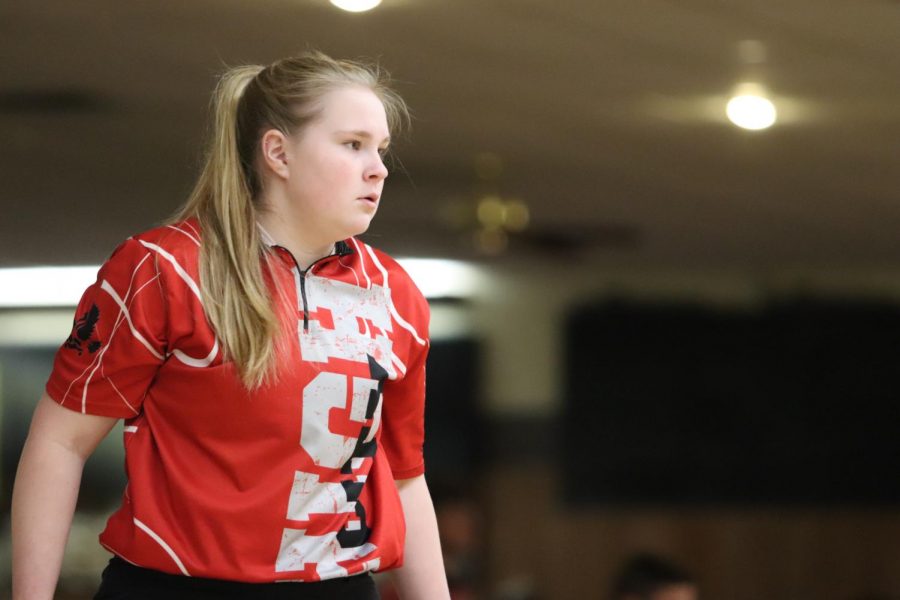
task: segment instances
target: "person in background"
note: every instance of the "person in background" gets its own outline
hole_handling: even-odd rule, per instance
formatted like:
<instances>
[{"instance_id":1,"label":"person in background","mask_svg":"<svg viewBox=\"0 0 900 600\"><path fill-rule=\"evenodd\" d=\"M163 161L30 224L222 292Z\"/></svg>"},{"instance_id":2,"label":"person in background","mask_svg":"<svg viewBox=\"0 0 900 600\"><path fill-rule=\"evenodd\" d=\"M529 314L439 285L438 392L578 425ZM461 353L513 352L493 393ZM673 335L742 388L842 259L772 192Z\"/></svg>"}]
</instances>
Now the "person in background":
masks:
<instances>
[{"instance_id":1,"label":"person in background","mask_svg":"<svg viewBox=\"0 0 900 600\"><path fill-rule=\"evenodd\" d=\"M611 600L698 600L698 590L695 581L685 570L663 558L647 553L642 553L628 558L614 578L610 595Z\"/></svg>"},{"instance_id":2,"label":"person in background","mask_svg":"<svg viewBox=\"0 0 900 600\"><path fill-rule=\"evenodd\" d=\"M53 598L85 460L118 420L123 418L127 481L120 507L110 518L99 542L114 555L104 573L96 599L329 598L369 600L378 596L370 572L391 570L403 600L444 600L449 598L433 504L423 475L424 393L429 317L427 301L395 260L354 237L366 231L380 204L387 171L384 160L392 135L409 115L379 68L311 52L263 66L235 67L221 78L214 97L212 138L202 173L185 207L167 224L129 238L113 252L79 303L72 333L59 350L44 395L37 405L18 470L13 499L13 596L16 600Z\"/></svg>"}]
</instances>

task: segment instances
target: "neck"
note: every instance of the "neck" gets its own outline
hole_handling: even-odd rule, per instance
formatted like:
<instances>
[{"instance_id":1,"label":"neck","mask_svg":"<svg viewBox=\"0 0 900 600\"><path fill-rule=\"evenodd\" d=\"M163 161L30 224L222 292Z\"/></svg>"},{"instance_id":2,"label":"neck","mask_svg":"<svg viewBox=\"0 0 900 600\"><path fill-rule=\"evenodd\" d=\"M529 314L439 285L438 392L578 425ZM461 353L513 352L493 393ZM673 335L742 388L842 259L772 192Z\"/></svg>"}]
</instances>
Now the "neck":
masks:
<instances>
[{"instance_id":1,"label":"neck","mask_svg":"<svg viewBox=\"0 0 900 600\"><path fill-rule=\"evenodd\" d=\"M321 241L313 241L298 227L281 215L272 211L266 211L258 215L258 221L265 231L272 239L274 243L287 249L291 252L301 269L305 270L316 261L334 252L334 241L327 242Z\"/></svg>"}]
</instances>

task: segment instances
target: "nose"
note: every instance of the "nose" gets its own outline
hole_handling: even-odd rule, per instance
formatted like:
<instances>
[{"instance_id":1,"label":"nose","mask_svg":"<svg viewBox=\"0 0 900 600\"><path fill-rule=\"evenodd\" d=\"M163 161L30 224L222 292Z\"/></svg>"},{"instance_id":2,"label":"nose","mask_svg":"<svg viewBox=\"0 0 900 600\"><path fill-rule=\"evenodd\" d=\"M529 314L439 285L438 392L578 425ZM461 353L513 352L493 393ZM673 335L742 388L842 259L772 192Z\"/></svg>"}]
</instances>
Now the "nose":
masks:
<instances>
[{"instance_id":1,"label":"nose","mask_svg":"<svg viewBox=\"0 0 900 600\"><path fill-rule=\"evenodd\" d=\"M383 158L377 154L377 158L366 172L365 175L366 180L373 181L377 181L386 179L388 175L388 170L384 163Z\"/></svg>"}]
</instances>

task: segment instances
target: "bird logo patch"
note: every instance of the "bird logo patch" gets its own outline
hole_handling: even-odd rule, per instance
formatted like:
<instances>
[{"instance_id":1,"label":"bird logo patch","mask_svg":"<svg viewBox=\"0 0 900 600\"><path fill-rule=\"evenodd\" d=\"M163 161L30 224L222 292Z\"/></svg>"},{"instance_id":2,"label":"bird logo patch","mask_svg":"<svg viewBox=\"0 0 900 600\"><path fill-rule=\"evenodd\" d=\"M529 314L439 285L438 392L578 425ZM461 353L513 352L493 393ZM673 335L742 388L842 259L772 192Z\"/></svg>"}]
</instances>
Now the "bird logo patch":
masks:
<instances>
[{"instance_id":1,"label":"bird logo patch","mask_svg":"<svg viewBox=\"0 0 900 600\"><path fill-rule=\"evenodd\" d=\"M99 319L100 313L99 309L96 304L92 304L91 308L83 315L73 321L73 328L72 332L65 342L64 347L77 351L79 357L85 349L91 354L95 353L103 344L96 337L95 326Z\"/></svg>"}]
</instances>

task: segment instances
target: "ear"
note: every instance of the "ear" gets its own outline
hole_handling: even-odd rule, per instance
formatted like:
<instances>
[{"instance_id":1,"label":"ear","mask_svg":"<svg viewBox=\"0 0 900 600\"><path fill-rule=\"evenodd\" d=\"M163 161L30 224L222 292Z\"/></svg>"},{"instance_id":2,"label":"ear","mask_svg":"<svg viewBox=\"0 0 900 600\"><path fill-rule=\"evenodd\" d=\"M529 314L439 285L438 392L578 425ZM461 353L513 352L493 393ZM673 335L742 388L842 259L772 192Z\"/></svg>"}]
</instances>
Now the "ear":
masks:
<instances>
[{"instance_id":1,"label":"ear","mask_svg":"<svg viewBox=\"0 0 900 600\"><path fill-rule=\"evenodd\" d=\"M281 178L287 179L289 175L288 162L288 140L282 132L276 129L270 129L264 133L261 139L261 146L263 162L266 168Z\"/></svg>"}]
</instances>

